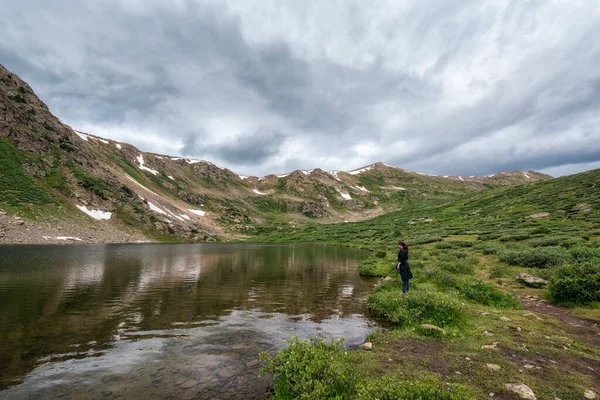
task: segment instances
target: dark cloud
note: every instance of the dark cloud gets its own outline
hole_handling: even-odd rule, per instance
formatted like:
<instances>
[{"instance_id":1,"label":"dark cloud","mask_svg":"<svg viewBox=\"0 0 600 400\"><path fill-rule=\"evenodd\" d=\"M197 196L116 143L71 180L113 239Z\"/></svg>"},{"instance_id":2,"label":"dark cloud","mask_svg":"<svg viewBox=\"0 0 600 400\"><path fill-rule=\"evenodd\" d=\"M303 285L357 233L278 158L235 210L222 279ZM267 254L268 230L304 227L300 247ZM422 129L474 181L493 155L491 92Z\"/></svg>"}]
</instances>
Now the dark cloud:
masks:
<instances>
[{"instance_id":1,"label":"dark cloud","mask_svg":"<svg viewBox=\"0 0 600 400\"><path fill-rule=\"evenodd\" d=\"M249 134L240 135L230 139L223 140L219 143L215 143L205 142L205 135L197 134L188 134L185 138L182 150L182 155L193 156L201 155L204 159L218 159L239 166L251 166L262 163L272 156L278 153L281 145L285 141L285 136L280 133L262 131Z\"/></svg>"},{"instance_id":2,"label":"dark cloud","mask_svg":"<svg viewBox=\"0 0 600 400\"><path fill-rule=\"evenodd\" d=\"M600 46L600 11L593 0L572 4L446 0L430 4L414 1L397 8L379 0L368 4L354 0L342 4L303 2L274 3L269 0L209 3L198 0L157 1L109 0L100 3L23 1L6 4L0 11L0 62L25 79L57 115L72 126L136 145L143 150L208 159L246 174L264 175L299 168L351 169L378 161L427 173L473 175L520 169L545 169L560 174L561 166L568 172L600 163Z\"/></svg>"}]
</instances>

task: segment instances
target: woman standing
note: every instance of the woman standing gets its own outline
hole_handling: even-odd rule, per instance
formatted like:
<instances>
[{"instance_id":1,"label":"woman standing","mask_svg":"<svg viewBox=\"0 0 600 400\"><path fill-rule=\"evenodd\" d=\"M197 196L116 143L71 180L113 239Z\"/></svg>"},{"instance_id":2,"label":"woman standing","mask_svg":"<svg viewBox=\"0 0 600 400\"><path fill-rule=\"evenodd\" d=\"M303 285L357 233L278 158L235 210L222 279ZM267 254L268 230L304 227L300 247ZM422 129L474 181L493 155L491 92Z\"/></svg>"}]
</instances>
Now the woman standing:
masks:
<instances>
[{"instance_id":1,"label":"woman standing","mask_svg":"<svg viewBox=\"0 0 600 400\"><path fill-rule=\"evenodd\" d=\"M398 262L395 268L398 270L402 280L402 293L405 293L409 291L409 281L413 276L410 269L409 262L408 264L409 252L408 247L406 243L402 241L398 242L399 249L398 258Z\"/></svg>"}]
</instances>

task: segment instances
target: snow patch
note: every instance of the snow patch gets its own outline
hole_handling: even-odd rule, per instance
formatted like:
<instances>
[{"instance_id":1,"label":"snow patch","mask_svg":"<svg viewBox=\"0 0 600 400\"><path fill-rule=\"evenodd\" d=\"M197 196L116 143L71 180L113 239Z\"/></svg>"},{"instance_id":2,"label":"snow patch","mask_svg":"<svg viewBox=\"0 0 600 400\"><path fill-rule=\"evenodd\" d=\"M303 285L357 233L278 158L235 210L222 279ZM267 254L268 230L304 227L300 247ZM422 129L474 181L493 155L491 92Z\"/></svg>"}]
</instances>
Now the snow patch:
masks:
<instances>
[{"instance_id":1,"label":"snow patch","mask_svg":"<svg viewBox=\"0 0 600 400\"><path fill-rule=\"evenodd\" d=\"M148 201L148 205L152 211L162 214L166 215L165 211L163 211L163 210L152 203Z\"/></svg>"},{"instance_id":2,"label":"snow patch","mask_svg":"<svg viewBox=\"0 0 600 400\"><path fill-rule=\"evenodd\" d=\"M283 178L288 176L290 174L281 174L279 175L275 175L279 178Z\"/></svg>"},{"instance_id":3,"label":"snow patch","mask_svg":"<svg viewBox=\"0 0 600 400\"><path fill-rule=\"evenodd\" d=\"M92 210L88 209L85 205L76 205L77 208L91 217L97 220L107 220L111 218L112 214L111 212L107 212L99 210Z\"/></svg>"},{"instance_id":4,"label":"snow patch","mask_svg":"<svg viewBox=\"0 0 600 400\"><path fill-rule=\"evenodd\" d=\"M460 176L458 176L458 179L462 181L464 181L464 178Z\"/></svg>"},{"instance_id":5,"label":"snow patch","mask_svg":"<svg viewBox=\"0 0 600 400\"><path fill-rule=\"evenodd\" d=\"M524 178L530 179L530 176L528 175L524 172L521 173L526 177Z\"/></svg>"},{"instance_id":6,"label":"snow patch","mask_svg":"<svg viewBox=\"0 0 600 400\"><path fill-rule=\"evenodd\" d=\"M342 192L338 190L338 191L342 197L346 200L350 200L353 198L349 195L351 194L346 193L342 193Z\"/></svg>"},{"instance_id":7,"label":"snow patch","mask_svg":"<svg viewBox=\"0 0 600 400\"><path fill-rule=\"evenodd\" d=\"M65 240L82 241L82 239L76 237L64 236L58 236L60 237L55 237L55 239L60 240Z\"/></svg>"},{"instance_id":8,"label":"snow patch","mask_svg":"<svg viewBox=\"0 0 600 400\"><path fill-rule=\"evenodd\" d=\"M182 158L171 158L171 160L176 161L180 160Z\"/></svg>"},{"instance_id":9,"label":"snow patch","mask_svg":"<svg viewBox=\"0 0 600 400\"><path fill-rule=\"evenodd\" d=\"M186 220L191 221L191 219L188 215L182 214L179 215Z\"/></svg>"},{"instance_id":10,"label":"snow patch","mask_svg":"<svg viewBox=\"0 0 600 400\"><path fill-rule=\"evenodd\" d=\"M81 133L77 131L74 131L75 134L79 136L82 140L87 141L88 141L89 136L85 134Z\"/></svg>"},{"instance_id":11,"label":"snow patch","mask_svg":"<svg viewBox=\"0 0 600 400\"><path fill-rule=\"evenodd\" d=\"M357 189L365 192L369 193L370 191L364 187L360 186L356 186Z\"/></svg>"},{"instance_id":12,"label":"snow patch","mask_svg":"<svg viewBox=\"0 0 600 400\"><path fill-rule=\"evenodd\" d=\"M175 214L168 209L166 207L165 209L167 212L168 213L172 216L183 222L184 220L183 218Z\"/></svg>"},{"instance_id":13,"label":"snow patch","mask_svg":"<svg viewBox=\"0 0 600 400\"><path fill-rule=\"evenodd\" d=\"M487 175L487 177L491 177L490 178L495 176L496 174L495 173L493 174Z\"/></svg>"},{"instance_id":14,"label":"snow patch","mask_svg":"<svg viewBox=\"0 0 600 400\"><path fill-rule=\"evenodd\" d=\"M201 162L203 160L188 159L184 160L189 164L193 164Z\"/></svg>"},{"instance_id":15,"label":"snow patch","mask_svg":"<svg viewBox=\"0 0 600 400\"><path fill-rule=\"evenodd\" d=\"M238 175L239 178L243 180L248 179L248 177L246 176Z\"/></svg>"},{"instance_id":16,"label":"snow patch","mask_svg":"<svg viewBox=\"0 0 600 400\"><path fill-rule=\"evenodd\" d=\"M341 182L341 181L337 175L340 171L334 170L336 171L329 171L327 172L331 175L337 180Z\"/></svg>"},{"instance_id":17,"label":"snow patch","mask_svg":"<svg viewBox=\"0 0 600 400\"><path fill-rule=\"evenodd\" d=\"M161 156L155 155L155 158L159 159L163 159L163 157Z\"/></svg>"},{"instance_id":18,"label":"snow patch","mask_svg":"<svg viewBox=\"0 0 600 400\"><path fill-rule=\"evenodd\" d=\"M187 210L199 216L203 216L207 213L205 211L192 209L189 209Z\"/></svg>"},{"instance_id":19,"label":"snow patch","mask_svg":"<svg viewBox=\"0 0 600 400\"><path fill-rule=\"evenodd\" d=\"M145 170L155 175L158 175L159 173L159 172L151 168L146 167L144 166L144 162L143 155L140 154L136 159L137 159L139 166L140 169Z\"/></svg>"},{"instance_id":20,"label":"snow patch","mask_svg":"<svg viewBox=\"0 0 600 400\"><path fill-rule=\"evenodd\" d=\"M110 142L104 139L100 138L92 138L95 139L105 144L110 144Z\"/></svg>"},{"instance_id":21,"label":"snow patch","mask_svg":"<svg viewBox=\"0 0 600 400\"><path fill-rule=\"evenodd\" d=\"M368 166L363 168L347 172L350 173L348 174L355 175L364 172L368 171L368 170L372 169L372 166Z\"/></svg>"},{"instance_id":22,"label":"snow patch","mask_svg":"<svg viewBox=\"0 0 600 400\"><path fill-rule=\"evenodd\" d=\"M168 174L168 178L172 180L175 180L173 176L169 175Z\"/></svg>"},{"instance_id":23,"label":"snow patch","mask_svg":"<svg viewBox=\"0 0 600 400\"><path fill-rule=\"evenodd\" d=\"M118 149L122 149L122 145L118 143L115 143L115 145Z\"/></svg>"},{"instance_id":24,"label":"snow patch","mask_svg":"<svg viewBox=\"0 0 600 400\"><path fill-rule=\"evenodd\" d=\"M265 193L261 192L256 189L253 189L253 192L259 195L267 195L267 193Z\"/></svg>"}]
</instances>

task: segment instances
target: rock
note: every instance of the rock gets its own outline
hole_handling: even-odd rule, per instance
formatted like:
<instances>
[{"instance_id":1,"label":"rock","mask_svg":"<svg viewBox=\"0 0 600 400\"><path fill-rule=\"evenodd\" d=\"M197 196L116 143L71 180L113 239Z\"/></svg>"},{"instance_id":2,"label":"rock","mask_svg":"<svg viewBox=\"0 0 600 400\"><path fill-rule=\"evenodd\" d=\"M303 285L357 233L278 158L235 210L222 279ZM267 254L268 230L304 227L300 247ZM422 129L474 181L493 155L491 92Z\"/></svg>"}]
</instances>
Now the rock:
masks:
<instances>
[{"instance_id":1,"label":"rock","mask_svg":"<svg viewBox=\"0 0 600 400\"><path fill-rule=\"evenodd\" d=\"M393 278L388 276L387 276L382 280L387 281L393 280Z\"/></svg>"},{"instance_id":2,"label":"rock","mask_svg":"<svg viewBox=\"0 0 600 400\"><path fill-rule=\"evenodd\" d=\"M505 322L510 322L513 320L507 317L501 316L503 317L498 318L502 321Z\"/></svg>"},{"instance_id":3,"label":"rock","mask_svg":"<svg viewBox=\"0 0 600 400\"><path fill-rule=\"evenodd\" d=\"M573 211L582 212L588 212L592 210L592 206L590 204L586 203L579 203L572 208Z\"/></svg>"},{"instance_id":4,"label":"rock","mask_svg":"<svg viewBox=\"0 0 600 400\"><path fill-rule=\"evenodd\" d=\"M493 371L498 371L502 368L499 365L495 364L487 363L486 365L488 369L492 370Z\"/></svg>"},{"instance_id":5,"label":"rock","mask_svg":"<svg viewBox=\"0 0 600 400\"><path fill-rule=\"evenodd\" d=\"M544 286L549 282L546 280L523 272L518 275L517 280L518 282L522 283L527 286L532 287L540 287Z\"/></svg>"},{"instance_id":6,"label":"rock","mask_svg":"<svg viewBox=\"0 0 600 400\"><path fill-rule=\"evenodd\" d=\"M527 385L520 383L505 383L505 388L510 391L517 394L521 399L530 400L537 400L536 396L531 389Z\"/></svg>"},{"instance_id":7,"label":"rock","mask_svg":"<svg viewBox=\"0 0 600 400\"><path fill-rule=\"evenodd\" d=\"M198 383L197 381L192 379L189 379L185 381L180 385L180 388L185 389L189 389L195 387Z\"/></svg>"},{"instance_id":8,"label":"rock","mask_svg":"<svg viewBox=\"0 0 600 400\"><path fill-rule=\"evenodd\" d=\"M483 331L483 335L488 336L493 336L493 333L490 332L486 330L487 331Z\"/></svg>"},{"instance_id":9,"label":"rock","mask_svg":"<svg viewBox=\"0 0 600 400\"><path fill-rule=\"evenodd\" d=\"M533 365L529 364L525 364L523 367L526 369L533 369L534 367Z\"/></svg>"},{"instance_id":10,"label":"rock","mask_svg":"<svg viewBox=\"0 0 600 400\"><path fill-rule=\"evenodd\" d=\"M531 218L536 219L549 217L551 214L547 212L539 212L527 216L526 218Z\"/></svg>"},{"instance_id":11,"label":"rock","mask_svg":"<svg viewBox=\"0 0 600 400\"><path fill-rule=\"evenodd\" d=\"M366 350L372 350L372 346L373 346L372 342L366 342L361 346Z\"/></svg>"},{"instance_id":12,"label":"rock","mask_svg":"<svg viewBox=\"0 0 600 400\"><path fill-rule=\"evenodd\" d=\"M589 389L584 392L584 398L587 399L591 399L589 400L595 399L597 398L596 393Z\"/></svg>"},{"instance_id":13,"label":"rock","mask_svg":"<svg viewBox=\"0 0 600 400\"><path fill-rule=\"evenodd\" d=\"M492 344L488 345L483 345L482 344L481 349L487 350L491 350L496 349L496 348L499 343L500 342L493 342Z\"/></svg>"},{"instance_id":14,"label":"rock","mask_svg":"<svg viewBox=\"0 0 600 400\"><path fill-rule=\"evenodd\" d=\"M435 330L439 331L444 334L445 334L445 331L441 328L437 326L430 324L422 324L419 326L423 329L428 330Z\"/></svg>"}]
</instances>

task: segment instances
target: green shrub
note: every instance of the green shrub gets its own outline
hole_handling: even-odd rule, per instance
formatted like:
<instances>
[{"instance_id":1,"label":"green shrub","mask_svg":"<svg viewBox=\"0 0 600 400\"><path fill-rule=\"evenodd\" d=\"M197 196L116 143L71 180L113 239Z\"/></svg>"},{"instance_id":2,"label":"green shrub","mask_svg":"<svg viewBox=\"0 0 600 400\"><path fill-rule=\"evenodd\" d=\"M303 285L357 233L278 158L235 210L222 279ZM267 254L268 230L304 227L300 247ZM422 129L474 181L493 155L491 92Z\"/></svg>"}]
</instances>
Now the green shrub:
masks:
<instances>
[{"instance_id":1,"label":"green shrub","mask_svg":"<svg viewBox=\"0 0 600 400\"><path fill-rule=\"evenodd\" d=\"M482 242L473 246L473 249L476 250L481 251L484 255L496 254L498 253L505 248L504 246L494 242Z\"/></svg>"},{"instance_id":2,"label":"green shrub","mask_svg":"<svg viewBox=\"0 0 600 400\"><path fill-rule=\"evenodd\" d=\"M581 265L576 265L572 264L564 265L556 269L552 275L547 289L550 299L556 303L562 303L585 304L595 302L600 302L600 265L589 263Z\"/></svg>"},{"instance_id":3,"label":"green shrub","mask_svg":"<svg viewBox=\"0 0 600 400\"><path fill-rule=\"evenodd\" d=\"M515 265L536 268L545 268L562 264L571 260L570 253L559 247L521 248L512 248L508 248L498 253L499 259L511 265Z\"/></svg>"},{"instance_id":4,"label":"green shrub","mask_svg":"<svg viewBox=\"0 0 600 400\"><path fill-rule=\"evenodd\" d=\"M466 240L448 240L450 241L439 243L438 242L435 246L436 249L455 249L463 247L471 247L473 246L473 242Z\"/></svg>"},{"instance_id":5,"label":"green shrub","mask_svg":"<svg viewBox=\"0 0 600 400\"><path fill-rule=\"evenodd\" d=\"M442 270L452 273L459 274L473 274L474 272L473 264L462 260L443 260L439 262L438 267Z\"/></svg>"},{"instance_id":6,"label":"green shrub","mask_svg":"<svg viewBox=\"0 0 600 400\"><path fill-rule=\"evenodd\" d=\"M483 241L487 241L499 239L502 235L503 234L497 233L484 233L479 235L478 236L478 240Z\"/></svg>"},{"instance_id":7,"label":"green shrub","mask_svg":"<svg viewBox=\"0 0 600 400\"><path fill-rule=\"evenodd\" d=\"M446 274L440 274L436 279L439 286L444 289L452 289L457 291L462 297L471 302L493 307L509 309L520 309L520 302L514 296L502 292L498 290L491 285L473 277L457 277Z\"/></svg>"},{"instance_id":8,"label":"green shrub","mask_svg":"<svg viewBox=\"0 0 600 400\"><path fill-rule=\"evenodd\" d=\"M402 381L386 376L374 382L370 382L359 389L358 398L368 400L374 399L389 400L395 399L412 400L465 400L474 398L466 388L459 385L448 385L444 386L442 383L433 381Z\"/></svg>"},{"instance_id":9,"label":"green shrub","mask_svg":"<svg viewBox=\"0 0 600 400\"><path fill-rule=\"evenodd\" d=\"M424 237L420 237L413 240L408 244L415 245L420 245L437 242L440 242L444 239L440 236L428 236Z\"/></svg>"},{"instance_id":10,"label":"green shrub","mask_svg":"<svg viewBox=\"0 0 600 400\"><path fill-rule=\"evenodd\" d=\"M462 322L464 318L462 314L460 305L450 296L440 293L425 291L414 291L403 294L401 292L401 281L383 283L368 299L368 306L370 310L394 323L407 327L427 323L433 324L441 327L458 324Z\"/></svg>"},{"instance_id":11,"label":"green shrub","mask_svg":"<svg viewBox=\"0 0 600 400\"><path fill-rule=\"evenodd\" d=\"M518 241L520 241L525 240L530 238L531 236L528 234L516 234L514 235L505 235L499 238L500 243L501 242Z\"/></svg>"},{"instance_id":12,"label":"green shrub","mask_svg":"<svg viewBox=\"0 0 600 400\"><path fill-rule=\"evenodd\" d=\"M394 268L396 264L395 261L389 260L390 259L379 258L375 256L371 256L365 260L359 265L358 270L360 275L365 276L385 276L392 275L396 272Z\"/></svg>"},{"instance_id":13,"label":"green shrub","mask_svg":"<svg viewBox=\"0 0 600 400\"><path fill-rule=\"evenodd\" d=\"M557 246L567 239L566 237L562 236L546 236L548 237L537 238L530 241L529 240L529 244L533 247L540 247Z\"/></svg>"},{"instance_id":14,"label":"green shrub","mask_svg":"<svg viewBox=\"0 0 600 400\"><path fill-rule=\"evenodd\" d=\"M333 340L327 345L323 336L318 336L305 341L299 341L297 337L288 338L288 347L279 351L273 358L264 352L260 354L260 359L267 364L261 369L260 374L272 373L274 377L274 399L336 399L349 398L355 390L356 372L348 358L349 357L342 340Z\"/></svg>"},{"instance_id":15,"label":"green shrub","mask_svg":"<svg viewBox=\"0 0 600 400\"><path fill-rule=\"evenodd\" d=\"M380 250L375 253L375 257L380 258L385 258L387 255L386 251Z\"/></svg>"},{"instance_id":16,"label":"green shrub","mask_svg":"<svg viewBox=\"0 0 600 400\"><path fill-rule=\"evenodd\" d=\"M574 261L579 263L591 261L597 258L600 262L600 250L588 247L582 246L577 246L579 247L574 247L569 250L569 254L570 254Z\"/></svg>"}]
</instances>

